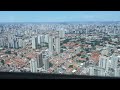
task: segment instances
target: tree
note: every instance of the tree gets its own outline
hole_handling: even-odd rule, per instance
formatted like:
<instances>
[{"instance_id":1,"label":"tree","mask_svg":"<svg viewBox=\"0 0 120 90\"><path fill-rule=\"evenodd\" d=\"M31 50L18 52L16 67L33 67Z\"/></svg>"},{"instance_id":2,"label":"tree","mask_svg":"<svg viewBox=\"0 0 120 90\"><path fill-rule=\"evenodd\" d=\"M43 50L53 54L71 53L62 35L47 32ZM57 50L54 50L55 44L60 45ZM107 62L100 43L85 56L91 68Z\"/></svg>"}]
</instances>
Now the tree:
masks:
<instances>
[{"instance_id":1,"label":"tree","mask_svg":"<svg viewBox=\"0 0 120 90\"><path fill-rule=\"evenodd\" d=\"M81 58L85 58L86 56L85 55L81 55Z\"/></svg>"},{"instance_id":2,"label":"tree","mask_svg":"<svg viewBox=\"0 0 120 90\"><path fill-rule=\"evenodd\" d=\"M60 43L60 46L64 45L62 44L64 43Z\"/></svg>"},{"instance_id":3,"label":"tree","mask_svg":"<svg viewBox=\"0 0 120 90\"><path fill-rule=\"evenodd\" d=\"M73 65L69 65L69 68L73 68Z\"/></svg>"},{"instance_id":4,"label":"tree","mask_svg":"<svg viewBox=\"0 0 120 90\"><path fill-rule=\"evenodd\" d=\"M64 46L62 46L60 47L66 49L66 47Z\"/></svg>"},{"instance_id":5,"label":"tree","mask_svg":"<svg viewBox=\"0 0 120 90\"><path fill-rule=\"evenodd\" d=\"M42 46L41 45L37 45L37 48L41 48Z\"/></svg>"},{"instance_id":6,"label":"tree","mask_svg":"<svg viewBox=\"0 0 120 90\"><path fill-rule=\"evenodd\" d=\"M109 41L109 37L103 37L103 41Z\"/></svg>"},{"instance_id":7,"label":"tree","mask_svg":"<svg viewBox=\"0 0 120 90\"><path fill-rule=\"evenodd\" d=\"M114 38L119 38L119 35L115 35Z\"/></svg>"},{"instance_id":8,"label":"tree","mask_svg":"<svg viewBox=\"0 0 120 90\"><path fill-rule=\"evenodd\" d=\"M21 56L22 57L24 57L23 53Z\"/></svg>"},{"instance_id":9,"label":"tree","mask_svg":"<svg viewBox=\"0 0 120 90\"><path fill-rule=\"evenodd\" d=\"M81 42L85 42L85 38L81 38L80 40Z\"/></svg>"},{"instance_id":10,"label":"tree","mask_svg":"<svg viewBox=\"0 0 120 90\"><path fill-rule=\"evenodd\" d=\"M63 49L61 49L60 52L63 53Z\"/></svg>"},{"instance_id":11,"label":"tree","mask_svg":"<svg viewBox=\"0 0 120 90\"><path fill-rule=\"evenodd\" d=\"M80 52L78 55L77 53L77 56L81 56Z\"/></svg>"},{"instance_id":12,"label":"tree","mask_svg":"<svg viewBox=\"0 0 120 90\"><path fill-rule=\"evenodd\" d=\"M17 52L13 53L17 56Z\"/></svg>"},{"instance_id":13,"label":"tree","mask_svg":"<svg viewBox=\"0 0 120 90\"><path fill-rule=\"evenodd\" d=\"M70 39L66 39L62 42L65 43L66 43L70 41Z\"/></svg>"},{"instance_id":14,"label":"tree","mask_svg":"<svg viewBox=\"0 0 120 90\"><path fill-rule=\"evenodd\" d=\"M43 47L48 47L48 44L47 44Z\"/></svg>"},{"instance_id":15,"label":"tree","mask_svg":"<svg viewBox=\"0 0 120 90\"><path fill-rule=\"evenodd\" d=\"M90 52L89 48L86 48L85 50L88 54Z\"/></svg>"},{"instance_id":16,"label":"tree","mask_svg":"<svg viewBox=\"0 0 120 90\"><path fill-rule=\"evenodd\" d=\"M52 67L53 65L50 61L49 63L49 67Z\"/></svg>"},{"instance_id":17,"label":"tree","mask_svg":"<svg viewBox=\"0 0 120 90\"><path fill-rule=\"evenodd\" d=\"M86 58L87 62L89 59L87 56Z\"/></svg>"},{"instance_id":18,"label":"tree","mask_svg":"<svg viewBox=\"0 0 120 90\"><path fill-rule=\"evenodd\" d=\"M4 66L5 63L4 60L1 60L1 62Z\"/></svg>"},{"instance_id":19,"label":"tree","mask_svg":"<svg viewBox=\"0 0 120 90\"><path fill-rule=\"evenodd\" d=\"M7 54L11 54L11 52L12 51L8 50L4 53Z\"/></svg>"}]
</instances>

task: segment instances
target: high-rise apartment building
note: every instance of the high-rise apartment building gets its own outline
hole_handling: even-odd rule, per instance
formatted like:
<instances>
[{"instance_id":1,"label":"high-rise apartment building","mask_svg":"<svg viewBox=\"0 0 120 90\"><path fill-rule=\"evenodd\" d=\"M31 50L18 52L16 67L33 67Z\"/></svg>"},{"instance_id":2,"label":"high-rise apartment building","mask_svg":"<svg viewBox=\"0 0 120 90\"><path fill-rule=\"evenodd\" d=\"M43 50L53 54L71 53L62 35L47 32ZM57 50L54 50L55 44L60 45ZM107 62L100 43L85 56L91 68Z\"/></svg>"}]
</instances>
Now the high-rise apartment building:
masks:
<instances>
[{"instance_id":1,"label":"high-rise apartment building","mask_svg":"<svg viewBox=\"0 0 120 90\"><path fill-rule=\"evenodd\" d=\"M54 36L50 35L49 38L49 56L52 56L54 51L55 52L58 54L60 53L60 38L58 36Z\"/></svg>"},{"instance_id":2,"label":"high-rise apartment building","mask_svg":"<svg viewBox=\"0 0 120 90\"><path fill-rule=\"evenodd\" d=\"M14 46L14 38L13 34L10 34L8 37L8 48L13 48Z\"/></svg>"},{"instance_id":3,"label":"high-rise apartment building","mask_svg":"<svg viewBox=\"0 0 120 90\"><path fill-rule=\"evenodd\" d=\"M37 49L38 41L37 37L33 36L32 39L32 47L33 49Z\"/></svg>"},{"instance_id":4,"label":"high-rise apartment building","mask_svg":"<svg viewBox=\"0 0 120 90\"><path fill-rule=\"evenodd\" d=\"M37 61L35 59L31 59L30 62L30 71L33 72L37 72Z\"/></svg>"},{"instance_id":5,"label":"high-rise apartment building","mask_svg":"<svg viewBox=\"0 0 120 90\"><path fill-rule=\"evenodd\" d=\"M89 75L93 76L95 73L94 72L94 68L95 67L91 66L89 68Z\"/></svg>"},{"instance_id":6,"label":"high-rise apartment building","mask_svg":"<svg viewBox=\"0 0 120 90\"><path fill-rule=\"evenodd\" d=\"M108 71L108 69L110 66L110 58L106 56L101 55L99 59L99 67L102 68L103 68Z\"/></svg>"},{"instance_id":7,"label":"high-rise apartment building","mask_svg":"<svg viewBox=\"0 0 120 90\"><path fill-rule=\"evenodd\" d=\"M26 41L24 40L23 39L22 44L23 48L27 47L26 46Z\"/></svg>"},{"instance_id":8,"label":"high-rise apartment building","mask_svg":"<svg viewBox=\"0 0 120 90\"><path fill-rule=\"evenodd\" d=\"M48 43L49 37L49 35L47 33L45 36L45 42Z\"/></svg>"},{"instance_id":9,"label":"high-rise apartment building","mask_svg":"<svg viewBox=\"0 0 120 90\"><path fill-rule=\"evenodd\" d=\"M43 57L42 50L39 54L38 52L36 59L37 59L37 68L41 68L43 65Z\"/></svg>"},{"instance_id":10,"label":"high-rise apartment building","mask_svg":"<svg viewBox=\"0 0 120 90\"><path fill-rule=\"evenodd\" d=\"M45 57L43 60L44 66L44 70L47 70L49 67L49 58Z\"/></svg>"},{"instance_id":11,"label":"high-rise apartment building","mask_svg":"<svg viewBox=\"0 0 120 90\"><path fill-rule=\"evenodd\" d=\"M109 57L102 55L101 55L99 59L99 61L98 65L100 70L99 74L100 76L104 76L107 75L108 70L110 66L110 64Z\"/></svg>"},{"instance_id":12,"label":"high-rise apartment building","mask_svg":"<svg viewBox=\"0 0 120 90\"><path fill-rule=\"evenodd\" d=\"M60 29L59 32L59 36L60 38L64 38L65 36L65 30L64 29Z\"/></svg>"},{"instance_id":13,"label":"high-rise apartment building","mask_svg":"<svg viewBox=\"0 0 120 90\"><path fill-rule=\"evenodd\" d=\"M43 65L44 70L47 70L49 67L49 53L47 48L46 50L42 51L43 55L43 61L44 67Z\"/></svg>"},{"instance_id":14,"label":"high-rise apartment building","mask_svg":"<svg viewBox=\"0 0 120 90\"><path fill-rule=\"evenodd\" d=\"M53 43L54 43L53 40L53 36L51 34L49 37L49 56L52 56L53 54L53 46L54 48Z\"/></svg>"},{"instance_id":15,"label":"high-rise apartment building","mask_svg":"<svg viewBox=\"0 0 120 90\"><path fill-rule=\"evenodd\" d=\"M38 35L38 44L41 45L43 44L45 40L45 36L43 35Z\"/></svg>"},{"instance_id":16,"label":"high-rise apartment building","mask_svg":"<svg viewBox=\"0 0 120 90\"><path fill-rule=\"evenodd\" d=\"M38 36L38 43L40 46L41 42L41 38L39 34Z\"/></svg>"},{"instance_id":17,"label":"high-rise apartment building","mask_svg":"<svg viewBox=\"0 0 120 90\"><path fill-rule=\"evenodd\" d=\"M5 46L5 42L4 38L0 38L0 47L4 47Z\"/></svg>"},{"instance_id":18,"label":"high-rise apartment building","mask_svg":"<svg viewBox=\"0 0 120 90\"><path fill-rule=\"evenodd\" d=\"M111 59L111 68L116 69L118 64L119 57L117 55L113 54L110 59Z\"/></svg>"},{"instance_id":19,"label":"high-rise apartment building","mask_svg":"<svg viewBox=\"0 0 120 90\"><path fill-rule=\"evenodd\" d=\"M21 49L23 46L23 41L20 37L18 40L18 44Z\"/></svg>"},{"instance_id":20,"label":"high-rise apartment building","mask_svg":"<svg viewBox=\"0 0 120 90\"><path fill-rule=\"evenodd\" d=\"M55 46L57 54L61 53L60 52L60 39L61 38L57 37L55 39Z\"/></svg>"}]
</instances>

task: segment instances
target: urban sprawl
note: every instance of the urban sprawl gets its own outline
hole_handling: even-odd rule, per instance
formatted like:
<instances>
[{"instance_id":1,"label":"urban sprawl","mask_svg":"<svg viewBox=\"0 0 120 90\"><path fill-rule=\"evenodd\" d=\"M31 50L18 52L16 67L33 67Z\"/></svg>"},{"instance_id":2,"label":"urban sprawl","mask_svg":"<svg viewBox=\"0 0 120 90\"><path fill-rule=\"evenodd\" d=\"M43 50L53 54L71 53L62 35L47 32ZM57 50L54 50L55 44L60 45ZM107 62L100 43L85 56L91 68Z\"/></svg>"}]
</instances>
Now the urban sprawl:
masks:
<instances>
[{"instance_id":1,"label":"urban sprawl","mask_svg":"<svg viewBox=\"0 0 120 90\"><path fill-rule=\"evenodd\" d=\"M21 72L42 73L66 74L85 75L100 76L119 77L120 75L120 23L118 22L103 22L99 23L98 22L94 23L1 23L0 26L0 71L3 72Z\"/></svg>"}]
</instances>

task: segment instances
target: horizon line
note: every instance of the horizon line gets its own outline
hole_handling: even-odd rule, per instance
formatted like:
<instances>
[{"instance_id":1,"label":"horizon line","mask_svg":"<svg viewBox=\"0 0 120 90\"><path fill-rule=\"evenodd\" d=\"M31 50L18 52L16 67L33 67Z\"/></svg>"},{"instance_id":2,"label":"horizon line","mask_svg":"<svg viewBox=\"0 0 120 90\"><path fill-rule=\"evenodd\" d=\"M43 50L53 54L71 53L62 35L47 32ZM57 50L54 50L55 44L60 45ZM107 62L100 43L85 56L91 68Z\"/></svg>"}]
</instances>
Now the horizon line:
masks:
<instances>
[{"instance_id":1,"label":"horizon line","mask_svg":"<svg viewBox=\"0 0 120 90\"><path fill-rule=\"evenodd\" d=\"M1 23L64 23L68 22L66 23L73 22L120 22L120 21L59 21L55 22L49 21L51 22L47 21L49 22L45 21L47 22L36 22L32 21L34 22L0 22Z\"/></svg>"}]
</instances>

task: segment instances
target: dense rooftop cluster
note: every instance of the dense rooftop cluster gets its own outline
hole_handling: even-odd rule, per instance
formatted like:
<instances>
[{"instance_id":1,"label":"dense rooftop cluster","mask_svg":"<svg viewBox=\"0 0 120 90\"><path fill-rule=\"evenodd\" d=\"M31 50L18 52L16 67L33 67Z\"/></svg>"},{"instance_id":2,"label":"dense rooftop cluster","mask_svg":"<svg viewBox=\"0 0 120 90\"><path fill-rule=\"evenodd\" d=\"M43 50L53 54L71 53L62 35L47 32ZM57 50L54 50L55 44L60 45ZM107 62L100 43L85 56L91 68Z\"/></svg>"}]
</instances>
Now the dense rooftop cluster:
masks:
<instances>
[{"instance_id":1,"label":"dense rooftop cluster","mask_svg":"<svg viewBox=\"0 0 120 90\"><path fill-rule=\"evenodd\" d=\"M76 23L78 24L70 23L62 24L56 23L57 24L50 23L52 24L32 23L8 23L0 24L0 71L9 72L31 72L38 73L42 72L43 73L52 73L69 74L86 75L107 76L120 76L120 23L116 22L108 23L103 23L105 22L101 23Z\"/></svg>"}]
</instances>

